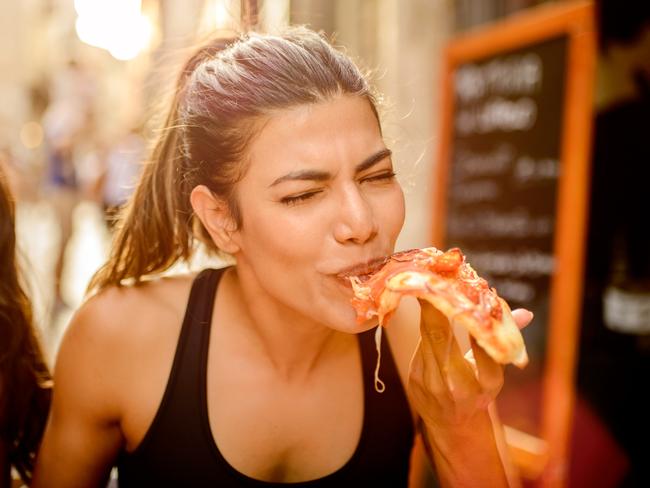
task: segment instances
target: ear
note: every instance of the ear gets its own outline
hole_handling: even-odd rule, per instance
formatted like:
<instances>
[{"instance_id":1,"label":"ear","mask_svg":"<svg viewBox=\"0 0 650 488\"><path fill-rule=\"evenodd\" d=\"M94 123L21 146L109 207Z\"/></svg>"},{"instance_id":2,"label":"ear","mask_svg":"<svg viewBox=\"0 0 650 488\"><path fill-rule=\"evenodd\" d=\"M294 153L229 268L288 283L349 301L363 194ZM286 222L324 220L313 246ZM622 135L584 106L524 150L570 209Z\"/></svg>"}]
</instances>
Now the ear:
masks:
<instances>
[{"instance_id":1,"label":"ear","mask_svg":"<svg viewBox=\"0 0 650 488\"><path fill-rule=\"evenodd\" d=\"M190 197L190 201L195 214L200 220L219 249L230 254L234 254L239 250L239 246L233 238L237 228L236 224L232 218L228 204L224 199L214 195L205 185L199 185L192 190Z\"/></svg>"}]
</instances>

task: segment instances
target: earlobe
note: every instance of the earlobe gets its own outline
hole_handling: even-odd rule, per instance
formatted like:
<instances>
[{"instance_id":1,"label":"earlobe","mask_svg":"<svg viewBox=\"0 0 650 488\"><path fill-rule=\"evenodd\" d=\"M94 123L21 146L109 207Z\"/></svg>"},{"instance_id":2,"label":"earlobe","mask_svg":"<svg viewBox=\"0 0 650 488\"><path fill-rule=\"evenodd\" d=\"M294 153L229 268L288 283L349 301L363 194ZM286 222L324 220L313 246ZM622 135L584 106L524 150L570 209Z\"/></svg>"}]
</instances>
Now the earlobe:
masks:
<instances>
[{"instance_id":1,"label":"earlobe","mask_svg":"<svg viewBox=\"0 0 650 488\"><path fill-rule=\"evenodd\" d=\"M233 220L231 214L228 204L225 200L215 195L204 185L199 185L192 190L190 197L190 201L195 214L208 232L219 249L230 254L234 254L240 249L233 238L237 228L236 224Z\"/></svg>"}]
</instances>

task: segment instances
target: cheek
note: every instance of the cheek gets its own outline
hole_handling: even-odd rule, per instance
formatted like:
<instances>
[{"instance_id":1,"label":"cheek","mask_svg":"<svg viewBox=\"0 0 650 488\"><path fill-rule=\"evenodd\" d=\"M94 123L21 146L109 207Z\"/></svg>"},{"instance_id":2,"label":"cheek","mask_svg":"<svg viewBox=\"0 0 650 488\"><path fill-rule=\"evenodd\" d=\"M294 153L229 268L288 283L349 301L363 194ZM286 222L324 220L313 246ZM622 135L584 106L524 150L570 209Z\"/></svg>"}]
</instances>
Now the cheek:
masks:
<instances>
[{"instance_id":1,"label":"cheek","mask_svg":"<svg viewBox=\"0 0 650 488\"><path fill-rule=\"evenodd\" d=\"M308 259L316 248L314 242L321 240L313 219L300 218L283 208L275 208L272 204L257 212L251 212L243 216L242 251L248 254L254 253L258 256L264 255L283 263L300 261L302 257Z\"/></svg>"},{"instance_id":2,"label":"cheek","mask_svg":"<svg viewBox=\"0 0 650 488\"><path fill-rule=\"evenodd\" d=\"M388 197L383 199L377 203L377 206L380 217L381 226L389 236L393 242L396 240L403 226L405 217L405 202L403 193L401 186L397 185Z\"/></svg>"}]
</instances>

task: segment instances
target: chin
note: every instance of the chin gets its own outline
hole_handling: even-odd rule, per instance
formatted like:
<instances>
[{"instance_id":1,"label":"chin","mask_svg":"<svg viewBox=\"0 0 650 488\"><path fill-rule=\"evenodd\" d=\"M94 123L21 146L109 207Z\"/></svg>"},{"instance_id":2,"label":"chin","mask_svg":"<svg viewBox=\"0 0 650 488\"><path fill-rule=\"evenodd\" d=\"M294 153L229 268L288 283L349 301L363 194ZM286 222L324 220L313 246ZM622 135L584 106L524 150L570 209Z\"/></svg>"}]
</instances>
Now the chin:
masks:
<instances>
[{"instance_id":1,"label":"chin","mask_svg":"<svg viewBox=\"0 0 650 488\"><path fill-rule=\"evenodd\" d=\"M360 324L357 321L356 314L350 306L350 311L343 314L332 323L325 324L331 328L349 334L359 334L375 327L378 323L377 317L370 319Z\"/></svg>"},{"instance_id":2,"label":"chin","mask_svg":"<svg viewBox=\"0 0 650 488\"><path fill-rule=\"evenodd\" d=\"M352 288L347 286L342 286L337 279L334 292L328 291L327 295L329 298L326 302L322 302L322 305L327 312L320 314L321 320L326 327L346 333L351 334L357 334L362 333L376 326L379 320L376 317L359 324L357 320L357 314L350 302L353 295Z\"/></svg>"}]
</instances>

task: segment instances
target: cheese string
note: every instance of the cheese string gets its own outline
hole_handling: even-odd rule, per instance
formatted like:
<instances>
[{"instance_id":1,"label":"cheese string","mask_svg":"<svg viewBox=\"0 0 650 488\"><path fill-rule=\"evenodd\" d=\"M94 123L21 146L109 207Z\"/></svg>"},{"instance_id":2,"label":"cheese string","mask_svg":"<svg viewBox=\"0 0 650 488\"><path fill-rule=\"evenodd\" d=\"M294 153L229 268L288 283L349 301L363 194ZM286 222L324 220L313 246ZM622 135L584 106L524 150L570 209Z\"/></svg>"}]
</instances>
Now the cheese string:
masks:
<instances>
[{"instance_id":1,"label":"cheese string","mask_svg":"<svg viewBox=\"0 0 650 488\"><path fill-rule=\"evenodd\" d=\"M374 382L375 390L379 393L383 393L385 390L385 385L379 377L379 371L381 359L381 348L382 330L382 326L378 325L375 332L375 342L377 353L377 361L374 376Z\"/></svg>"}]
</instances>

